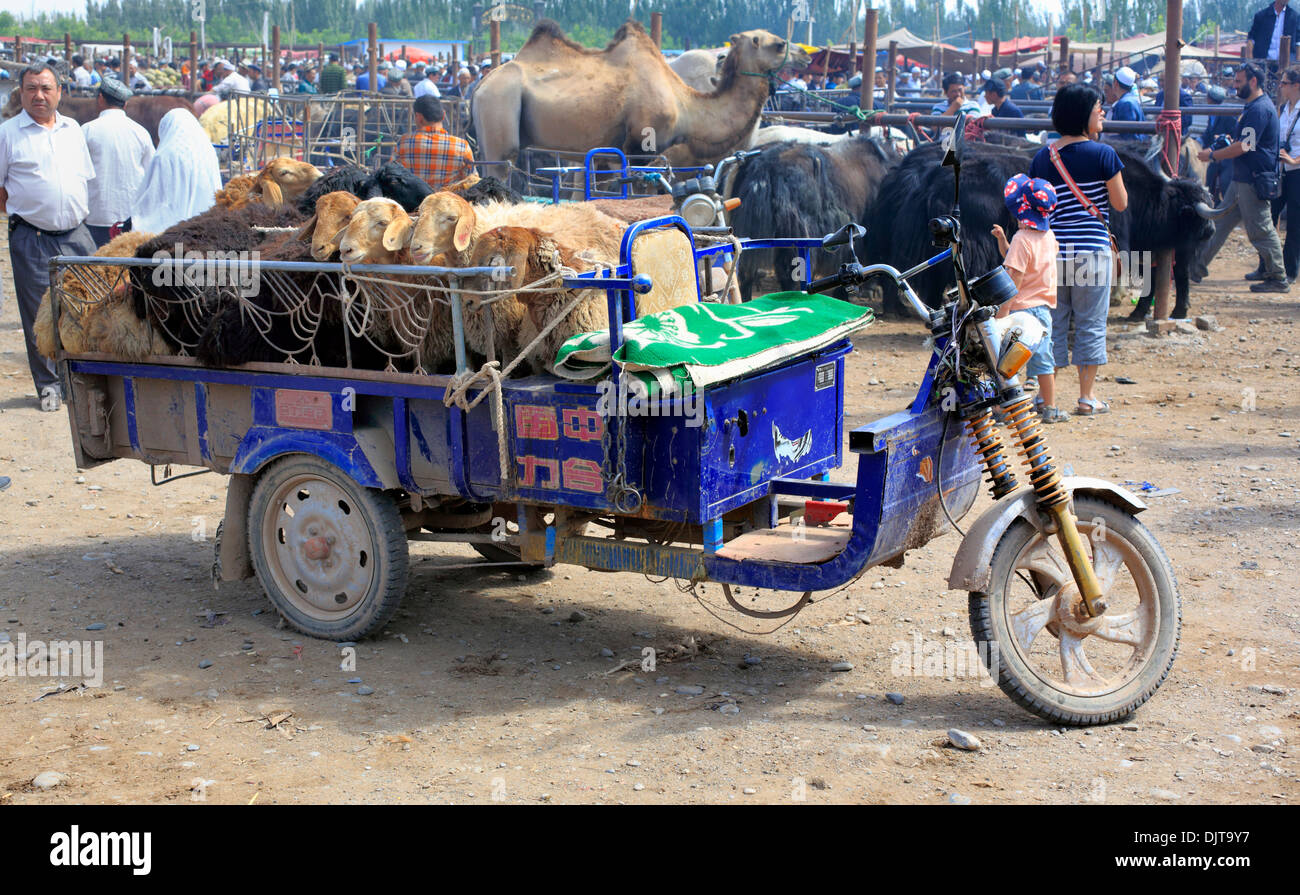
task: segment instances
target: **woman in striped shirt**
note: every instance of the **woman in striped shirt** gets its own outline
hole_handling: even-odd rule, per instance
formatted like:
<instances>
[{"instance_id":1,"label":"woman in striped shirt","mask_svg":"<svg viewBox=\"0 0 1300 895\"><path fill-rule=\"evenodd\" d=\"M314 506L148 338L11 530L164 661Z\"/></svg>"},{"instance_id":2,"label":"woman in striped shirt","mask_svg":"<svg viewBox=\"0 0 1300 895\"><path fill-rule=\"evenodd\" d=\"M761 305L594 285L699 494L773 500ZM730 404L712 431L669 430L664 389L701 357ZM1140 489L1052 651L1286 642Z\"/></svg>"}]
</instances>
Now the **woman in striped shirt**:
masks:
<instances>
[{"instance_id":1,"label":"woman in striped shirt","mask_svg":"<svg viewBox=\"0 0 1300 895\"><path fill-rule=\"evenodd\" d=\"M1093 393L1098 367L1106 363L1106 329L1113 264L1107 224L1110 210L1123 211L1129 202L1121 174L1123 165L1113 147L1095 140L1103 128L1102 96L1089 85L1071 84L1056 92L1052 110L1053 125L1062 137L1038 152L1029 167L1029 177L1046 179L1057 190L1058 202L1049 222L1059 244L1057 305L1053 311L1053 356L1057 369L1073 364L1078 368L1080 392L1077 413L1086 415L1109 412L1108 404ZM1052 157L1053 150L1082 198L1070 187Z\"/></svg>"}]
</instances>

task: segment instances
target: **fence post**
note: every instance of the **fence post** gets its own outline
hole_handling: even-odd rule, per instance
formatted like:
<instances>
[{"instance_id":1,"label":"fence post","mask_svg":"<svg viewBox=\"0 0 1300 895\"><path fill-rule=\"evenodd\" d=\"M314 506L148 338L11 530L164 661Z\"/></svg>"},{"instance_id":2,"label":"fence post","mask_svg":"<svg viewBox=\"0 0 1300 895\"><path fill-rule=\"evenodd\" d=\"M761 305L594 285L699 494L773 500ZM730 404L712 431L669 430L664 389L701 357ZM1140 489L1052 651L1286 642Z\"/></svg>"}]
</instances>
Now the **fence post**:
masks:
<instances>
[{"instance_id":1,"label":"fence post","mask_svg":"<svg viewBox=\"0 0 1300 895\"><path fill-rule=\"evenodd\" d=\"M377 24L371 21L368 25L368 56L369 92L373 95L378 93L378 53Z\"/></svg>"},{"instance_id":2,"label":"fence post","mask_svg":"<svg viewBox=\"0 0 1300 895\"><path fill-rule=\"evenodd\" d=\"M493 69L499 68L501 61L500 36L500 22L494 18L490 23L489 30L490 46L489 48L491 61Z\"/></svg>"},{"instance_id":3,"label":"fence post","mask_svg":"<svg viewBox=\"0 0 1300 895\"><path fill-rule=\"evenodd\" d=\"M1000 67L1000 40L996 33L995 33L992 39L992 54L991 71L996 72Z\"/></svg>"},{"instance_id":4,"label":"fence post","mask_svg":"<svg viewBox=\"0 0 1300 895\"><path fill-rule=\"evenodd\" d=\"M658 48L662 49L662 12L652 12L651 17L651 28L650 35L652 40Z\"/></svg>"},{"instance_id":5,"label":"fence post","mask_svg":"<svg viewBox=\"0 0 1300 895\"><path fill-rule=\"evenodd\" d=\"M123 53L120 62L120 75L125 78L126 72L126 68L127 62L131 55L131 45L130 38L128 33L123 33Z\"/></svg>"},{"instance_id":6,"label":"fence post","mask_svg":"<svg viewBox=\"0 0 1300 895\"><path fill-rule=\"evenodd\" d=\"M859 107L865 111L874 110L874 94L878 31L878 10L869 7L866 11L864 34L864 49L862 79L860 90ZM864 134L868 130L865 120L860 129Z\"/></svg>"},{"instance_id":7,"label":"fence post","mask_svg":"<svg viewBox=\"0 0 1300 895\"><path fill-rule=\"evenodd\" d=\"M270 87L280 90L281 60L281 46L280 29L278 25L273 25L271 38L272 42L271 78L272 78Z\"/></svg>"},{"instance_id":8,"label":"fence post","mask_svg":"<svg viewBox=\"0 0 1300 895\"><path fill-rule=\"evenodd\" d=\"M890 41L886 66L886 111L894 104L896 87L898 41Z\"/></svg>"},{"instance_id":9,"label":"fence post","mask_svg":"<svg viewBox=\"0 0 1300 895\"><path fill-rule=\"evenodd\" d=\"M200 83L199 74L198 47L197 32L191 29L189 39L190 61L190 77L189 90L198 92Z\"/></svg>"}]
</instances>

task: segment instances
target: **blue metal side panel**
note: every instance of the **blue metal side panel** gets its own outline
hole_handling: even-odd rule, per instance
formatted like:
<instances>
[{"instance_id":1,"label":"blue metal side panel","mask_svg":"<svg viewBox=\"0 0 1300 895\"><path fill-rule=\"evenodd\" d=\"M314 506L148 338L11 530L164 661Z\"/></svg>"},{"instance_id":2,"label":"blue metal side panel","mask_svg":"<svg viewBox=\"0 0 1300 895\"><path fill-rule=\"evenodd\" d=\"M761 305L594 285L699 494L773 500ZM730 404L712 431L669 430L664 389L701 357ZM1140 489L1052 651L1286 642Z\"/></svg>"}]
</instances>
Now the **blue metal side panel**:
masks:
<instances>
[{"instance_id":1,"label":"blue metal side panel","mask_svg":"<svg viewBox=\"0 0 1300 895\"><path fill-rule=\"evenodd\" d=\"M944 501L954 519L960 519L975 501L979 488L981 469L961 427L953 422L944 437L944 415L934 404L922 412L897 414L864 429L873 429L877 449L860 453L853 530L844 552L823 564L807 565L738 561L710 555L705 558L706 570L712 579L754 586L798 591L830 589L846 582L863 569L921 546L945 530L947 521L939 501L939 487L943 487Z\"/></svg>"},{"instance_id":2,"label":"blue metal side panel","mask_svg":"<svg viewBox=\"0 0 1300 895\"><path fill-rule=\"evenodd\" d=\"M212 457L208 439L207 398L208 394L206 384L202 382L195 382L194 385L197 428L200 454L205 464L212 464Z\"/></svg>"},{"instance_id":3,"label":"blue metal side panel","mask_svg":"<svg viewBox=\"0 0 1300 895\"><path fill-rule=\"evenodd\" d=\"M305 453L317 456L333 464L360 484L374 488L382 488L383 483L352 436L335 433L288 430L276 427L254 426L248 430L231 465L230 473L251 474L275 458L289 453Z\"/></svg>"},{"instance_id":4,"label":"blue metal side panel","mask_svg":"<svg viewBox=\"0 0 1300 895\"><path fill-rule=\"evenodd\" d=\"M135 386L133 377L125 377L123 381L129 442L134 452L138 454L141 450L137 419Z\"/></svg>"}]
</instances>

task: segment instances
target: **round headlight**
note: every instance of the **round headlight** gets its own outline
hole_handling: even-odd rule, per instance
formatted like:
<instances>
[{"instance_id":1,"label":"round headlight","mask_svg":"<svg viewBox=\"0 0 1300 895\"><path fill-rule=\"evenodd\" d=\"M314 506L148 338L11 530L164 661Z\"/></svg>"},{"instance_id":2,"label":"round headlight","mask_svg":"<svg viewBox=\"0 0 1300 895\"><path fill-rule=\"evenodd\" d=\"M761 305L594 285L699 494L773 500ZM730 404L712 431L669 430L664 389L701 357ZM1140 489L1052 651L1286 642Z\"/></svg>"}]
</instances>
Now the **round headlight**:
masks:
<instances>
[{"instance_id":1,"label":"round headlight","mask_svg":"<svg viewBox=\"0 0 1300 895\"><path fill-rule=\"evenodd\" d=\"M682 204L681 215L691 227L706 227L711 226L716 222L717 210L713 200L703 195L697 194L687 198Z\"/></svg>"}]
</instances>

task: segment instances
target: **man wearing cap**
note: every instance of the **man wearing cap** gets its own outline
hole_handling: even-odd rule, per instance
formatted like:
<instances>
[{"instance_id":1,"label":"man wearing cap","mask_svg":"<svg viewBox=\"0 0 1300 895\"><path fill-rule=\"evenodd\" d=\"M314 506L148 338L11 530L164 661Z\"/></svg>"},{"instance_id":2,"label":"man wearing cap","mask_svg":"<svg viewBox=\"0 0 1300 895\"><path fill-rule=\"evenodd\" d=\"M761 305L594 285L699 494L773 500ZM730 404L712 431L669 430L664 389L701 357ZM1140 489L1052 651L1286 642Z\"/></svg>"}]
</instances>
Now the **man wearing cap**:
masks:
<instances>
[{"instance_id":1,"label":"man wearing cap","mask_svg":"<svg viewBox=\"0 0 1300 895\"><path fill-rule=\"evenodd\" d=\"M126 76L123 82L132 90L144 90L151 89L151 84L144 76L139 73L135 59L130 59L126 65Z\"/></svg>"},{"instance_id":2,"label":"man wearing cap","mask_svg":"<svg viewBox=\"0 0 1300 895\"><path fill-rule=\"evenodd\" d=\"M316 64L307 61L304 65L297 83L296 92L300 94L316 94L318 91L317 80L317 73Z\"/></svg>"},{"instance_id":3,"label":"man wearing cap","mask_svg":"<svg viewBox=\"0 0 1300 895\"><path fill-rule=\"evenodd\" d=\"M414 97L418 98L422 96L431 96L438 99L441 95L438 89L435 79L430 76L424 76L423 67L423 63L417 63L416 69L421 75L420 79L412 85L412 90Z\"/></svg>"},{"instance_id":4,"label":"man wearing cap","mask_svg":"<svg viewBox=\"0 0 1300 895\"><path fill-rule=\"evenodd\" d=\"M1288 64L1296 57L1300 36L1300 14L1289 8L1288 0L1276 0L1255 13L1247 38L1247 50L1250 58L1271 61L1276 64L1279 59L1281 38L1291 37L1291 54L1284 64Z\"/></svg>"},{"instance_id":5,"label":"man wearing cap","mask_svg":"<svg viewBox=\"0 0 1300 895\"><path fill-rule=\"evenodd\" d=\"M98 118L81 126L95 174L88 187L88 212L86 224L97 247L101 247L117 234L131 230L130 211L149 164L154 155L154 147L148 132L140 125L126 116L123 106L133 93L119 81L110 80L101 85L97 100Z\"/></svg>"},{"instance_id":6,"label":"man wearing cap","mask_svg":"<svg viewBox=\"0 0 1300 895\"><path fill-rule=\"evenodd\" d=\"M1281 242L1271 220L1270 196L1260 194L1256 176L1277 172L1280 135L1280 123L1276 107L1262 89L1266 76L1261 65L1246 62L1238 68L1234 83L1238 98L1246 102L1233 130L1234 142L1225 149L1206 148L1197 155L1201 161L1233 159L1232 180L1223 203L1232 209L1217 221L1214 236L1203 249L1193 273L1203 276L1208 273L1208 267L1236 225L1242 223L1252 244L1263 260L1263 279L1250 286L1252 292L1290 292L1290 287L1286 277Z\"/></svg>"},{"instance_id":7,"label":"man wearing cap","mask_svg":"<svg viewBox=\"0 0 1300 895\"><path fill-rule=\"evenodd\" d=\"M318 90L320 94L334 94L343 90L346 85L346 71L339 61L337 54L329 54L327 63L321 70L318 81Z\"/></svg>"},{"instance_id":8,"label":"man wearing cap","mask_svg":"<svg viewBox=\"0 0 1300 895\"><path fill-rule=\"evenodd\" d=\"M1108 120L1117 121L1133 121L1140 122L1145 120L1140 98L1135 86L1138 77L1132 68L1124 66L1115 71L1114 80L1109 90L1112 106ZM1139 140L1141 135L1130 133L1117 133L1112 138L1126 140Z\"/></svg>"},{"instance_id":9,"label":"man wearing cap","mask_svg":"<svg viewBox=\"0 0 1300 895\"><path fill-rule=\"evenodd\" d=\"M21 71L18 87L23 111L0 125L0 201L8 215L10 258L31 373L42 411L58 410L63 394L53 363L37 351L32 327L43 295L49 285L49 260L56 255L91 255L96 246L84 223L88 209L88 183L96 176L82 131L74 119L57 113L61 92L55 69L40 62Z\"/></svg>"},{"instance_id":10,"label":"man wearing cap","mask_svg":"<svg viewBox=\"0 0 1300 895\"><path fill-rule=\"evenodd\" d=\"M411 89L405 78L405 74L402 69L395 67L389 72L385 85L379 91L380 95L398 97L411 95Z\"/></svg>"},{"instance_id":11,"label":"man wearing cap","mask_svg":"<svg viewBox=\"0 0 1300 895\"><path fill-rule=\"evenodd\" d=\"M1058 91L1065 87L1078 82L1078 77L1072 70L1064 70L1059 73L1056 84Z\"/></svg>"},{"instance_id":12,"label":"man wearing cap","mask_svg":"<svg viewBox=\"0 0 1300 895\"><path fill-rule=\"evenodd\" d=\"M1023 111L1006 97L1008 92L1005 82L999 79L991 78L984 83L983 88L984 97L990 108L992 117L1021 118L1025 117Z\"/></svg>"},{"instance_id":13,"label":"man wearing cap","mask_svg":"<svg viewBox=\"0 0 1300 895\"><path fill-rule=\"evenodd\" d=\"M236 71L235 66L225 59L219 59L215 65L216 73L221 79L213 88L213 92L223 99L229 99L234 92L251 92L251 85L248 79Z\"/></svg>"},{"instance_id":14,"label":"man wearing cap","mask_svg":"<svg viewBox=\"0 0 1300 895\"><path fill-rule=\"evenodd\" d=\"M266 93L269 88L269 83L263 76L262 68L259 63L253 62L247 65L250 81L249 88L250 92Z\"/></svg>"}]
</instances>

